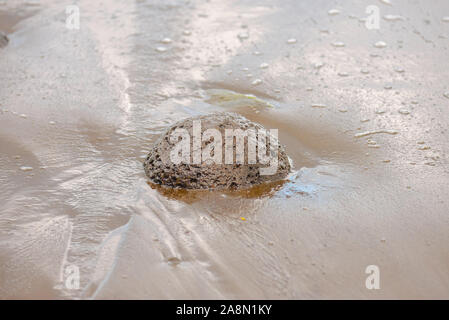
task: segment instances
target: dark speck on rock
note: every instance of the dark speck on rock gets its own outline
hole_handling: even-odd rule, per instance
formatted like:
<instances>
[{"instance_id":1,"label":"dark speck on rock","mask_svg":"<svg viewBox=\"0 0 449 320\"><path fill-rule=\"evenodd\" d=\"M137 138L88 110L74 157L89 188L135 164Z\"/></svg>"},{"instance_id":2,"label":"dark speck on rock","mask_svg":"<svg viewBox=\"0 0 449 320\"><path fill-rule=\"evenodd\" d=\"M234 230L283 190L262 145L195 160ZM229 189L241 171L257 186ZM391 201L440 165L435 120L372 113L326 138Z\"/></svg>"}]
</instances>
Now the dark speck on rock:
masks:
<instances>
[{"instance_id":1,"label":"dark speck on rock","mask_svg":"<svg viewBox=\"0 0 449 320\"><path fill-rule=\"evenodd\" d=\"M0 30L0 48L2 48L6 46L9 42L9 38L2 32Z\"/></svg>"}]
</instances>

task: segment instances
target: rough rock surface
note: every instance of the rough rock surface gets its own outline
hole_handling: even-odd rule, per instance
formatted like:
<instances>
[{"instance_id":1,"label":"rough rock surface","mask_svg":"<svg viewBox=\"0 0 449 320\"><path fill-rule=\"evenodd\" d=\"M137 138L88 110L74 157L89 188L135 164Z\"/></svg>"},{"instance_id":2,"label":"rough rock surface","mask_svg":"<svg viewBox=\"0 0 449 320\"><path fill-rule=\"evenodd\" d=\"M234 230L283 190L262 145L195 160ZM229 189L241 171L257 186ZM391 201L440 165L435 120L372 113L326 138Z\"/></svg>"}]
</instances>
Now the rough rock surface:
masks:
<instances>
[{"instance_id":1,"label":"rough rock surface","mask_svg":"<svg viewBox=\"0 0 449 320\"><path fill-rule=\"evenodd\" d=\"M244 117L234 113L215 113L207 115L185 119L173 125L163 134L155 144L146 159L144 166L146 174L153 183L169 187L189 189L245 189L262 183L278 181L286 177L290 171L290 163L283 146L279 144L277 169L272 175L261 175L259 168L268 168L270 164L262 164L258 161L254 164L248 164L248 140L244 139L244 164L236 164L236 143L233 144L234 159L233 164L225 164L225 129L240 129L244 131L251 128L256 130L265 129L262 125L252 122ZM176 128L186 129L193 138L193 120L201 120L201 132L213 128L218 130L222 137L222 164L217 164L210 161L202 164L193 164L192 160L193 152L193 139L190 139L190 160L188 164L184 163L174 164L170 159L170 154L177 142L170 142L170 136ZM213 141L213 137L204 141L201 146L202 150ZM267 129L267 142L270 136Z\"/></svg>"},{"instance_id":2,"label":"rough rock surface","mask_svg":"<svg viewBox=\"0 0 449 320\"><path fill-rule=\"evenodd\" d=\"M9 42L9 40L7 36L2 32L0 30L0 48L2 48L6 46Z\"/></svg>"}]
</instances>

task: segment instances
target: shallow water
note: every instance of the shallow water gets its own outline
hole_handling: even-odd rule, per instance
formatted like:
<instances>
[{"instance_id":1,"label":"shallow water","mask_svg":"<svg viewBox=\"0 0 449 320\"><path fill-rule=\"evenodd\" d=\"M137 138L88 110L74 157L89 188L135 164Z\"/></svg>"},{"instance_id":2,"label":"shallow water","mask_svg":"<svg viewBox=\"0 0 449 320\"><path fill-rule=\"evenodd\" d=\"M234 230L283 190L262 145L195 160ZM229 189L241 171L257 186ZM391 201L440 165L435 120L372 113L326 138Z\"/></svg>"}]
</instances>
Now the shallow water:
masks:
<instances>
[{"instance_id":1,"label":"shallow water","mask_svg":"<svg viewBox=\"0 0 449 320\"><path fill-rule=\"evenodd\" d=\"M347 1L257 1L137 1L124 4L118 1L78 1L81 14L80 31L65 28L65 5L50 1L0 3L0 30L9 33L10 42L0 55L0 298L339 298L449 298L449 278L448 135L449 24L442 19L449 14L448 1L394 1L391 6L372 0L380 8L380 30L368 30L360 19L366 17L365 8L373 2ZM188 116L223 110L234 111L269 128L277 128L295 167L288 181L244 192L172 192L148 184L141 164L158 135L170 124ZM381 290L367 290L365 267L375 264L381 271ZM80 289L69 289L66 284L68 266L80 268ZM393 19L388 15L400 15L403 19ZM382 40L387 46L374 45Z\"/></svg>"}]
</instances>

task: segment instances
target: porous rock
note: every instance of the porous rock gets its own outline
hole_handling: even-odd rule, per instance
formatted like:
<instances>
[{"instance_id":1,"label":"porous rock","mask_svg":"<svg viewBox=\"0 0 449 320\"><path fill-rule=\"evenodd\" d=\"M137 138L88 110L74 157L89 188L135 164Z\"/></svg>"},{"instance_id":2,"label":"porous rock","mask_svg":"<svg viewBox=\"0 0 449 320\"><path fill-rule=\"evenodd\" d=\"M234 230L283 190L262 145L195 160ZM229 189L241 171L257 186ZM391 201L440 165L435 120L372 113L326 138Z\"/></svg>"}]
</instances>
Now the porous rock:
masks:
<instances>
[{"instance_id":1,"label":"porous rock","mask_svg":"<svg viewBox=\"0 0 449 320\"><path fill-rule=\"evenodd\" d=\"M225 129L240 129L244 131L248 129L261 130L263 126L235 113L224 112L188 118L173 125L165 131L155 144L144 162L144 169L150 181L156 184L174 188L193 189L246 189L259 184L278 181L284 179L290 171L290 165L288 157L283 146L278 143L278 160L277 169L274 174L261 175L259 168L268 168L270 164L262 164L258 161L254 164L248 164L248 140L244 139L244 154L245 160L243 164L236 163L236 143L233 144L234 159L233 164L225 164ZM217 129L222 135L222 163L218 164L211 162L193 164L193 139L191 139L189 163L174 164L170 157L170 153L177 142L171 142L170 135L178 128L187 130L192 138L193 135L193 120L201 120L201 132L210 129ZM202 150L211 141L206 140L201 143ZM267 141L271 140L269 130L267 130Z\"/></svg>"}]
</instances>

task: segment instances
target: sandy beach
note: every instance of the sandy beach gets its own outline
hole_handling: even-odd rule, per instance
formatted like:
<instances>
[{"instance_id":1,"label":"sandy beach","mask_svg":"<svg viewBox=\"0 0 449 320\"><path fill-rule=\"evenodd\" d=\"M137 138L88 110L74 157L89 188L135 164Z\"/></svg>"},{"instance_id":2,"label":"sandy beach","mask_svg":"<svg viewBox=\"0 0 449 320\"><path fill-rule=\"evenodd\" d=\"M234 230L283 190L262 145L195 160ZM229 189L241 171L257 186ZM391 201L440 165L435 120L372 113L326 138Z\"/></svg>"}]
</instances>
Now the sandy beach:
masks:
<instances>
[{"instance_id":1,"label":"sandy beach","mask_svg":"<svg viewBox=\"0 0 449 320\"><path fill-rule=\"evenodd\" d=\"M0 299L449 299L449 1L365 0L361 1L227 0L45 1L0 1L0 29L10 40L0 53ZM146 155L167 126L188 117L223 111L234 112L268 128L276 128L293 165L288 179L274 186L247 191L171 191L149 184L142 166ZM367 288L367 267L375 265L380 272L380 288Z\"/></svg>"}]
</instances>

